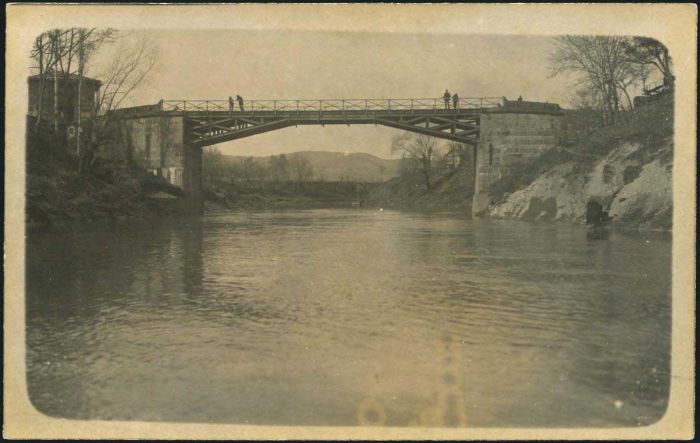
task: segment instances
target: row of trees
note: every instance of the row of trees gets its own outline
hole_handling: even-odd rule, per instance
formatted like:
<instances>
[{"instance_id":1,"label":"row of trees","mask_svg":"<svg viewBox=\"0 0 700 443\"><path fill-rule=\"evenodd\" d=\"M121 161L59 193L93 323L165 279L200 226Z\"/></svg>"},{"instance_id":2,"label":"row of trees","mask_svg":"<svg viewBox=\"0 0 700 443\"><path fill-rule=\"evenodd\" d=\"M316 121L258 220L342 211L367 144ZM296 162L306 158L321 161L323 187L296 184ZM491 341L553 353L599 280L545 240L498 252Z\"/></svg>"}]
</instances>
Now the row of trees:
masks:
<instances>
[{"instance_id":1,"label":"row of trees","mask_svg":"<svg viewBox=\"0 0 700 443\"><path fill-rule=\"evenodd\" d=\"M207 183L211 185L221 181L225 182L243 184L250 186L261 184L285 184L290 182L301 184L312 181L324 181L323 173L315 171L310 161L302 155L298 154L270 156L267 161L257 160L251 156L240 160L228 158L215 148L207 148L203 155L203 170ZM411 180L418 176L426 189L431 189L437 180L453 171L459 166L465 167L471 162L472 150L471 146L451 141L441 146L436 138L408 132L404 132L393 138L390 152L401 157L399 175L404 179ZM386 171L381 165L378 173L381 178ZM353 177L347 177L347 181L354 181Z\"/></svg>"},{"instance_id":2,"label":"row of trees","mask_svg":"<svg viewBox=\"0 0 700 443\"><path fill-rule=\"evenodd\" d=\"M135 38L111 28L69 28L48 30L35 38L30 54L39 82L37 118L35 122L36 128L40 127L44 118L45 93L48 83L53 85L53 107L52 126L56 134L60 129L60 123L78 124L77 141L78 169L82 170L84 164L91 164L96 149L109 140L106 129L110 124L109 111L118 108L123 102L144 80L155 64L157 57L157 48L146 38ZM77 111L74 122L60 122L58 110L59 106L59 88L66 87L74 78L77 83ZM89 75L100 81L101 85L91 106L89 121L83 121L83 79ZM95 56L107 47L112 50L110 62L99 64Z\"/></svg>"},{"instance_id":3,"label":"row of trees","mask_svg":"<svg viewBox=\"0 0 700 443\"><path fill-rule=\"evenodd\" d=\"M251 157L246 157L240 161L228 158L215 148L207 148L203 154L203 168L206 179L210 185L221 181L248 185L264 183L281 184L292 182L302 184L311 181L315 178L314 168L307 158L299 154L271 156L266 163Z\"/></svg>"},{"instance_id":4,"label":"row of trees","mask_svg":"<svg viewBox=\"0 0 700 443\"><path fill-rule=\"evenodd\" d=\"M633 107L633 94L640 89L646 89L649 78L660 78L667 89L672 90L675 80L672 70L672 61L667 48L657 40L641 37L595 36L581 36L567 35L556 38L555 49L550 58L550 68L552 76L561 75L573 77L575 88L571 103L574 108L595 110L601 113L604 123L610 123L618 120L620 111L628 110Z\"/></svg>"}]
</instances>

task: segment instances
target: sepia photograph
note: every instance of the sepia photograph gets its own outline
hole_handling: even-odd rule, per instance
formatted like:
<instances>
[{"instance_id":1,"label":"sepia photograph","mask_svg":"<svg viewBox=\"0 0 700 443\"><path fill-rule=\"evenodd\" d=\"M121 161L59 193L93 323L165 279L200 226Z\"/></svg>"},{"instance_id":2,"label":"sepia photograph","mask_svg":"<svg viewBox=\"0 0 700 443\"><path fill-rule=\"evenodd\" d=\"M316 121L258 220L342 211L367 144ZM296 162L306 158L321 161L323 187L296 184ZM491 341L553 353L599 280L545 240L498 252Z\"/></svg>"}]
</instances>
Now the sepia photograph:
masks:
<instances>
[{"instance_id":1,"label":"sepia photograph","mask_svg":"<svg viewBox=\"0 0 700 443\"><path fill-rule=\"evenodd\" d=\"M16 290L8 291L21 335L4 333L19 369L11 377L32 415L48 422L43 438L74 435L102 438L100 432L71 434L71 429L97 422L130 438L145 437L137 429L158 429L175 439L177 426L216 426L226 438L290 437L284 430L338 430L337 438L403 436L469 438L471 430L485 430L483 437L524 437L531 430L625 431L637 437L666 422L656 435L692 436L695 155L695 6L667 5L658 12L687 17L675 36L634 25L654 22L655 6L629 4L630 18L605 9L616 29L567 32L565 10L547 4L528 9L506 4L516 32L494 19L502 10L475 5L197 5L189 20L178 6L110 5L115 14L100 15L109 6L12 5L7 86L17 137L6 141L6 184L19 174L6 191L6 237L22 247ZM520 25L549 6L562 22L546 32ZM408 434L351 434L391 428Z\"/></svg>"}]
</instances>

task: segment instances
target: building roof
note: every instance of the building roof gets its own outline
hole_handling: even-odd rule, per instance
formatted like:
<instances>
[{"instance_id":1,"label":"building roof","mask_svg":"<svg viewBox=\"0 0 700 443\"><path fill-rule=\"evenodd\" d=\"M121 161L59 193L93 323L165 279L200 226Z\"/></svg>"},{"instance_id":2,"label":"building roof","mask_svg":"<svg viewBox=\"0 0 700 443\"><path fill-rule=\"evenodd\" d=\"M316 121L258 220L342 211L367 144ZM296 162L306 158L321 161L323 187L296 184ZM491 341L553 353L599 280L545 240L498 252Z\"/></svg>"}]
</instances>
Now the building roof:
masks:
<instances>
[{"instance_id":1,"label":"building roof","mask_svg":"<svg viewBox=\"0 0 700 443\"><path fill-rule=\"evenodd\" d=\"M100 80L94 79L89 77L83 76L82 81L84 82L97 84L98 86L103 84ZM77 82L79 77L77 73L71 73L68 78L69 80ZM28 77L28 81L32 81L39 80L40 76L39 74L35 74ZM50 81L53 80L53 71L45 73L45 78ZM63 77L63 75L59 73L59 77Z\"/></svg>"}]
</instances>

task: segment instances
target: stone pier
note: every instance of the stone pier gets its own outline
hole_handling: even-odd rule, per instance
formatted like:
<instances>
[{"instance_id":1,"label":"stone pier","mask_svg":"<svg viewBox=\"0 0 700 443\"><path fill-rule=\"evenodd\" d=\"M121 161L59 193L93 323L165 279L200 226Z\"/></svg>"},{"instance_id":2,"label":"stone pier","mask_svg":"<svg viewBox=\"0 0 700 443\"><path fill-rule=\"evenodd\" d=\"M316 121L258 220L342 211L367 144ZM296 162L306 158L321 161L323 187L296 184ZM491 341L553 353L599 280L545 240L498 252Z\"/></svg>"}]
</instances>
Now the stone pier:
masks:
<instances>
[{"instance_id":1,"label":"stone pier","mask_svg":"<svg viewBox=\"0 0 700 443\"><path fill-rule=\"evenodd\" d=\"M483 215L492 201L488 191L491 184L509 174L520 165L556 145L559 139L564 114L558 104L520 101L509 101L504 99L503 106L482 112L480 119L480 135L476 150L475 185L472 207L473 215Z\"/></svg>"}]
</instances>

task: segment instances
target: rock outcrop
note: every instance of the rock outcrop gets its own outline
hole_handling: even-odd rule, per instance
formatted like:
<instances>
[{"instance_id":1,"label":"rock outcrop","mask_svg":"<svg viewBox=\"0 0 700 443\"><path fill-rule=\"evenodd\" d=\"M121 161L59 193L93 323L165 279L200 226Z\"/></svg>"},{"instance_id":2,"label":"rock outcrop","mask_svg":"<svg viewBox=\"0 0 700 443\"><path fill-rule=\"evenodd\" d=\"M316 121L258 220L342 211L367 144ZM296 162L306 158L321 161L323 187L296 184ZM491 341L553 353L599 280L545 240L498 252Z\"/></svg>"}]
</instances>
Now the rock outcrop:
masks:
<instances>
[{"instance_id":1,"label":"rock outcrop","mask_svg":"<svg viewBox=\"0 0 700 443\"><path fill-rule=\"evenodd\" d=\"M672 136L663 139L655 146L640 142L622 142L603 158L594 162L591 169L577 167L577 162L573 161L557 165L541 175L525 187L502 197L499 201L489 207L487 215L494 218L516 218L530 220L546 220L579 223L585 223L587 208L590 202L597 202L608 215L612 223L629 226L660 229L670 229L672 225L672 177L673 141Z\"/></svg>"}]
</instances>

